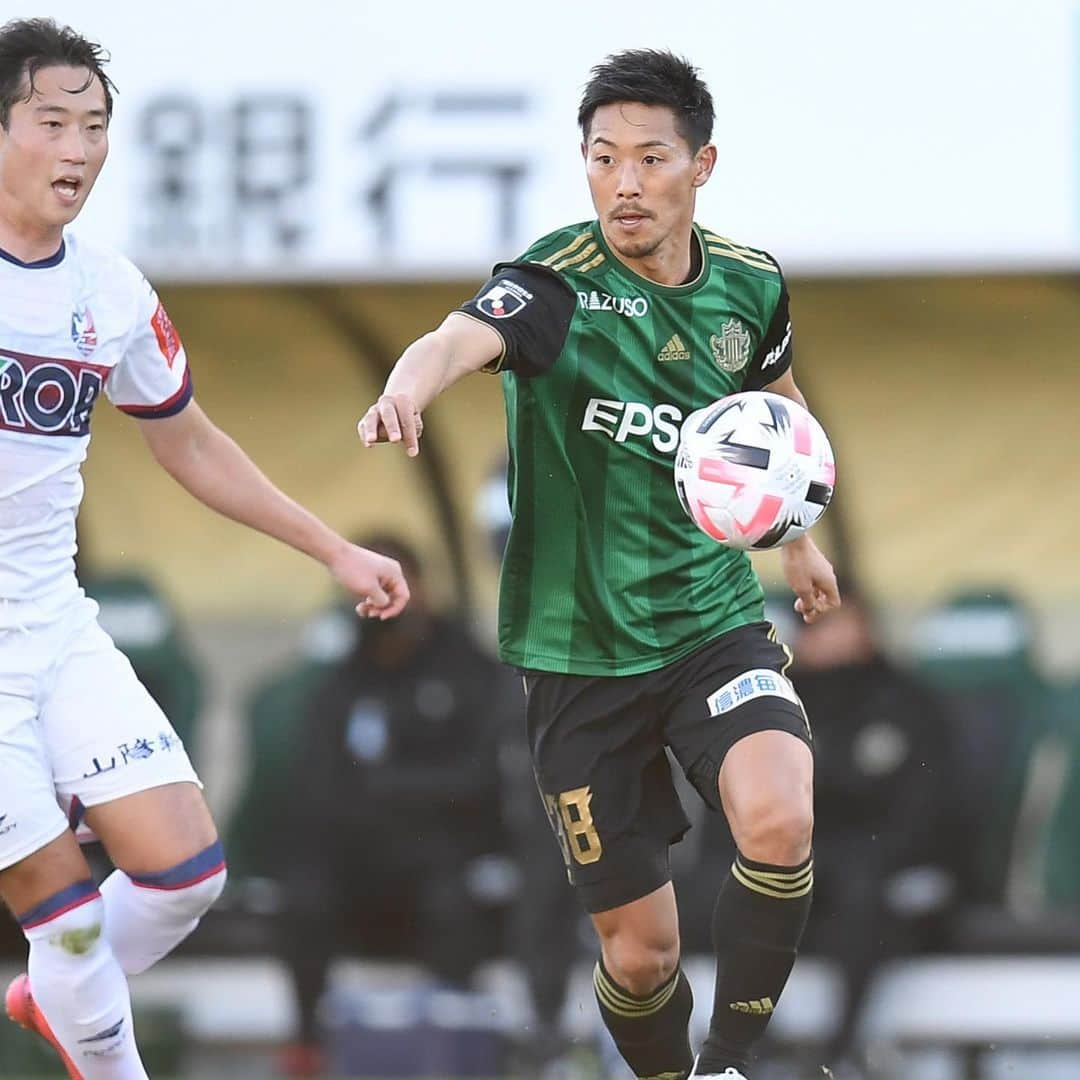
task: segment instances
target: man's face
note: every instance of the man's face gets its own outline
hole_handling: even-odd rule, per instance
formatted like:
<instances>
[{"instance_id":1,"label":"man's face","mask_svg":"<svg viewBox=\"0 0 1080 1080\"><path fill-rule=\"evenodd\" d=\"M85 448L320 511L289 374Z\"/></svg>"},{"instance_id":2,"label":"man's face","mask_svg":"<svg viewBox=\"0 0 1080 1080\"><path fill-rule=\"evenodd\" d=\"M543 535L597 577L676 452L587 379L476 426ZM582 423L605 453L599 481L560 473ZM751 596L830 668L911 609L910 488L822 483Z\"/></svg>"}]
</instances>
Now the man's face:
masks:
<instances>
[{"instance_id":1,"label":"man's face","mask_svg":"<svg viewBox=\"0 0 1080 1080\"><path fill-rule=\"evenodd\" d=\"M673 111L667 107L627 102L601 106L595 111L583 149L592 199L609 245L622 257L633 260L644 259L661 251L669 237L686 238L692 224L696 190L708 179L715 161L716 149L708 144L695 153L677 130Z\"/></svg>"},{"instance_id":2,"label":"man's face","mask_svg":"<svg viewBox=\"0 0 1080 1080\"><path fill-rule=\"evenodd\" d=\"M34 76L34 92L27 101L19 100L11 109L7 129L0 127L0 213L12 223L31 230L60 229L78 215L104 163L108 148L107 121L104 89L96 76L88 81L90 73L82 67L56 66L39 69Z\"/></svg>"}]
</instances>

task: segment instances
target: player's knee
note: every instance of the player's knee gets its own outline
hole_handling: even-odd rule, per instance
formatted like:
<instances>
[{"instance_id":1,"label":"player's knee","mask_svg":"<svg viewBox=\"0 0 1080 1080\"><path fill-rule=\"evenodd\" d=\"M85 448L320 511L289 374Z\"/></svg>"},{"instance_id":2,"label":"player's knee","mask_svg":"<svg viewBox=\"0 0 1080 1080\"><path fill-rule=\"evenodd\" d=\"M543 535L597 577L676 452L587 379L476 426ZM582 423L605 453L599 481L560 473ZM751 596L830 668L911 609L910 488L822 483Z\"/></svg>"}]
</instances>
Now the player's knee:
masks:
<instances>
[{"instance_id":1,"label":"player's knee","mask_svg":"<svg viewBox=\"0 0 1080 1080\"><path fill-rule=\"evenodd\" d=\"M604 937L602 941L604 964L609 974L622 987L634 995L645 995L665 983L676 970L679 960L679 942L677 936L653 937L646 939L627 933L615 933Z\"/></svg>"},{"instance_id":2,"label":"player's knee","mask_svg":"<svg viewBox=\"0 0 1080 1080\"><path fill-rule=\"evenodd\" d=\"M222 894L227 878L227 869L221 844L217 842L187 861L164 871L140 875L128 875L148 901L162 908L167 908L176 919L183 921L196 920L202 917Z\"/></svg>"},{"instance_id":3,"label":"player's knee","mask_svg":"<svg viewBox=\"0 0 1080 1080\"><path fill-rule=\"evenodd\" d=\"M64 890L29 912L21 913L18 920L29 943L28 968L31 982L39 999L44 995L52 1004L77 999L102 965L113 962L104 929L105 909L101 896L90 880Z\"/></svg>"},{"instance_id":4,"label":"player's knee","mask_svg":"<svg viewBox=\"0 0 1080 1080\"><path fill-rule=\"evenodd\" d=\"M739 817L738 824L733 830L739 851L747 858L757 862L783 866L799 864L808 856L811 848L813 831L813 811L811 801L792 796L778 796L749 806Z\"/></svg>"},{"instance_id":5,"label":"player's knee","mask_svg":"<svg viewBox=\"0 0 1080 1080\"><path fill-rule=\"evenodd\" d=\"M92 956L98 950L105 947L104 932L105 909L102 899L90 881L62 892L33 911L20 916L19 921L25 935L37 948L47 950L75 961Z\"/></svg>"}]
</instances>

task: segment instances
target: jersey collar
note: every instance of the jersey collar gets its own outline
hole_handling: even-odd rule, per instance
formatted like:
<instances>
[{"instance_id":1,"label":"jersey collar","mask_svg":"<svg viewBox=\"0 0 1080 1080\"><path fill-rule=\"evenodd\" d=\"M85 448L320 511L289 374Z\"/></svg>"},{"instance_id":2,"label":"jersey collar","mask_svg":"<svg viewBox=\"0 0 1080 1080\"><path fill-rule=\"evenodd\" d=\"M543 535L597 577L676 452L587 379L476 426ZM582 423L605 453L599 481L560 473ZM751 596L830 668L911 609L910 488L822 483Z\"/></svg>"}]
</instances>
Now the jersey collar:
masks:
<instances>
[{"instance_id":1,"label":"jersey collar","mask_svg":"<svg viewBox=\"0 0 1080 1080\"><path fill-rule=\"evenodd\" d=\"M692 239L698 246L701 262L698 274L690 281L679 285L671 286L657 282L638 274L632 270L613 253L607 243L598 219L593 221L592 228L594 237L600 248L607 257L608 264L616 273L655 294L667 296L680 296L695 292L705 284L709 275L709 259L707 247L696 223L692 225Z\"/></svg>"},{"instance_id":2,"label":"jersey collar","mask_svg":"<svg viewBox=\"0 0 1080 1080\"><path fill-rule=\"evenodd\" d=\"M57 266L62 262L65 255L66 247L65 241L62 239L59 247L56 252L45 258L28 262L21 260L12 254L0 248L0 259L23 269L43 269Z\"/></svg>"}]
</instances>

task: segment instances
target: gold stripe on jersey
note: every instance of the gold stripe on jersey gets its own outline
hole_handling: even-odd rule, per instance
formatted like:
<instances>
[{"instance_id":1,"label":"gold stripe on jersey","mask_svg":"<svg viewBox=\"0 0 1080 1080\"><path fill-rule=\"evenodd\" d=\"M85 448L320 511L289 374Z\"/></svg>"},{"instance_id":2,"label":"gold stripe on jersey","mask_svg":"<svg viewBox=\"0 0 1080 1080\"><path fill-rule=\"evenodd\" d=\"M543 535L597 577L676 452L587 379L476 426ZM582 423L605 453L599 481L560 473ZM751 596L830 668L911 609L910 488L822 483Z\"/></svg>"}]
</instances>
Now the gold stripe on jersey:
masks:
<instances>
[{"instance_id":1,"label":"gold stripe on jersey","mask_svg":"<svg viewBox=\"0 0 1080 1080\"><path fill-rule=\"evenodd\" d=\"M600 265L604 262L606 257L604 253L601 252L587 262L577 268L579 272L586 272L591 270Z\"/></svg>"},{"instance_id":2,"label":"gold stripe on jersey","mask_svg":"<svg viewBox=\"0 0 1080 1080\"><path fill-rule=\"evenodd\" d=\"M708 250L710 253L723 256L741 261L755 268L777 273L777 269L775 265L755 259L745 255L733 248L723 248L710 243Z\"/></svg>"},{"instance_id":3,"label":"gold stripe on jersey","mask_svg":"<svg viewBox=\"0 0 1080 1080\"><path fill-rule=\"evenodd\" d=\"M761 261L769 262L768 256L763 252L735 242L728 238L707 231L703 231L703 235L710 244L715 244L734 249L745 255Z\"/></svg>"},{"instance_id":4,"label":"gold stripe on jersey","mask_svg":"<svg viewBox=\"0 0 1080 1080\"><path fill-rule=\"evenodd\" d=\"M597 246L595 242L591 242L576 253L563 259L560 261L550 266L553 271L559 272L585 260L596 254Z\"/></svg>"},{"instance_id":5,"label":"gold stripe on jersey","mask_svg":"<svg viewBox=\"0 0 1080 1080\"><path fill-rule=\"evenodd\" d=\"M568 245L549 256L541 261L542 265L549 266L560 259L572 253L591 236L591 228L580 234Z\"/></svg>"}]
</instances>

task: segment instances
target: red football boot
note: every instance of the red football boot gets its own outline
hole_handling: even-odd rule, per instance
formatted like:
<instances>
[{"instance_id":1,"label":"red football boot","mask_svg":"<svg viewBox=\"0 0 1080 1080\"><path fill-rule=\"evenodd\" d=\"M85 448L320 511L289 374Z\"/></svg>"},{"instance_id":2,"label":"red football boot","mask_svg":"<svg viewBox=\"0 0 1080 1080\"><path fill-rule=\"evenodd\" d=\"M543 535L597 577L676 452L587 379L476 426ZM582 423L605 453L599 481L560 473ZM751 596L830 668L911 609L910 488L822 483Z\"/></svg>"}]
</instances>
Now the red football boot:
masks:
<instances>
[{"instance_id":1,"label":"red football boot","mask_svg":"<svg viewBox=\"0 0 1080 1080\"><path fill-rule=\"evenodd\" d=\"M83 1076L57 1041L46 1020L34 1002L27 974L23 973L17 976L10 984L5 995L5 1007L9 1018L15 1023L28 1030L35 1032L51 1044L61 1058L71 1080L84 1080Z\"/></svg>"}]
</instances>

